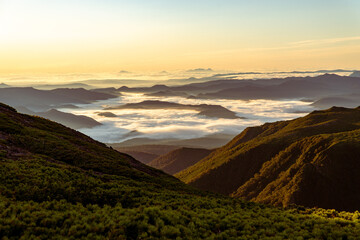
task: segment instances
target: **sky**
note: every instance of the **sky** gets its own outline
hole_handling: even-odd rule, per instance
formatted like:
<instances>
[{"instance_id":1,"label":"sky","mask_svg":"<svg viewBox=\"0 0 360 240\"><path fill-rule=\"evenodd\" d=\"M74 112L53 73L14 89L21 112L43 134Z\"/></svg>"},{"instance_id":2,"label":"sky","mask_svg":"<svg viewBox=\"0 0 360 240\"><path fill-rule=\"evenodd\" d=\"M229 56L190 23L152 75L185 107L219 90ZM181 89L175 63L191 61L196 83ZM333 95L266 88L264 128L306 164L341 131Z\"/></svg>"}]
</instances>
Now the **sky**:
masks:
<instances>
[{"instance_id":1,"label":"sky","mask_svg":"<svg viewBox=\"0 0 360 240\"><path fill-rule=\"evenodd\" d=\"M21 73L81 73L131 71L155 71L197 68L206 68L248 71L307 70L344 68L345 69L360 69L360 0L354 0L127 0L6 0L0 0L0 74Z\"/></svg>"}]
</instances>

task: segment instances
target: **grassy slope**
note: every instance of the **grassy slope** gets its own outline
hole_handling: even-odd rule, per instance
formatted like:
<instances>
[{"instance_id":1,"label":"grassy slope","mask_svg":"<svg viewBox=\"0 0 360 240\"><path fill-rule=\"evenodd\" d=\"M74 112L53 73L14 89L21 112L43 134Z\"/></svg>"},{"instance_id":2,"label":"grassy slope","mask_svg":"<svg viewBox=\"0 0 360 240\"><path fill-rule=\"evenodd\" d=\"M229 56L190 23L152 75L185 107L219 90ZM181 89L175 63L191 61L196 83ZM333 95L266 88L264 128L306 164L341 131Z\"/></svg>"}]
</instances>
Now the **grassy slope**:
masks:
<instances>
[{"instance_id":1,"label":"grassy slope","mask_svg":"<svg viewBox=\"0 0 360 240\"><path fill-rule=\"evenodd\" d=\"M304 117L295 120L278 122L246 129L229 143L198 163L176 175L185 182L200 188L226 194L234 193L235 196L239 196L254 200L285 205L292 203L298 203L313 206L320 202L322 207L338 207L343 210L345 205L334 205L335 200L331 203L327 201L309 202L300 196L306 187L305 182L300 182L306 176L312 175L304 173L297 178L298 182L292 182L284 177L282 172L289 170L295 163L302 166L307 164L315 167L325 165L323 175L335 181L348 173L351 177L341 179L338 188L351 185L353 181L359 181L355 174L344 167L336 173L333 162L337 161L339 166L352 164L355 169L359 170L357 154L360 139L357 135L357 129L360 129L360 109L332 108L324 111L316 111ZM292 170L292 174L288 174L287 178L292 178L295 172L304 170L300 167ZM338 141L348 145L343 149L335 147ZM278 191L280 181L283 187L281 195L274 191L274 185ZM346 157L350 148L354 153L353 158ZM332 146L326 151L320 150L328 144ZM335 183L321 185L328 188L337 184ZM358 191L352 191L356 193L348 198L358 197ZM324 139L318 144L319 138L328 138L328 140ZM311 147L314 154L310 155L309 151ZM334 179L335 173L342 174ZM294 191L300 186L300 191ZM278 195L276 199L270 196ZM340 159L345 159L342 164ZM276 165L282 163L281 167Z\"/></svg>"},{"instance_id":2,"label":"grassy slope","mask_svg":"<svg viewBox=\"0 0 360 240\"><path fill-rule=\"evenodd\" d=\"M290 238L307 239L355 239L360 233L359 213L338 212L331 210L296 208L287 210L200 192L157 170L144 166L126 155L117 152L77 132L41 118L17 114L10 108L0 105L0 235L5 239L31 239L36 237L40 239L156 239L205 239L286 239Z\"/></svg>"}]
</instances>

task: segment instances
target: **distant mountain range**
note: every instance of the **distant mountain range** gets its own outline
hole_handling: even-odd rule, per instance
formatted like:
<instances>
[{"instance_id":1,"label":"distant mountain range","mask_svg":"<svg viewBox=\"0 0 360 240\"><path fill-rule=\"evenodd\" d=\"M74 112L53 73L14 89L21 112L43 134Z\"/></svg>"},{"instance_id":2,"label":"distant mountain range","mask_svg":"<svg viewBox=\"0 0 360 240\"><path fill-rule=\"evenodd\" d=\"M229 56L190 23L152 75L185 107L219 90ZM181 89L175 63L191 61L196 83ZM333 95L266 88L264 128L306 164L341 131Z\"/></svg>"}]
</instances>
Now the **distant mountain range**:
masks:
<instances>
[{"instance_id":1,"label":"distant mountain range","mask_svg":"<svg viewBox=\"0 0 360 240\"><path fill-rule=\"evenodd\" d=\"M295 99L316 101L323 100L318 104L314 104L315 107L329 107L329 104L324 104L324 98L332 98L331 104L341 106L345 102L347 107L354 107L354 105L349 105L350 101L356 101L360 100L348 97L344 100L339 98L356 94L360 91L360 78L357 71L356 71L348 77L325 73L327 74L314 77L295 77L264 79L250 80L241 80L224 78L222 79L203 81L199 83L193 83L176 86L168 86L160 84L149 87L140 87L132 88L124 86L119 88L112 87L106 88L87 90L83 88L59 88L51 90L40 90L29 87L24 88L14 87L10 87L3 83L0 88L0 101L13 106L24 106L35 111L46 111L60 104L88 103L98 100L104 100L120 96L122 92L140 92L152 97L181 97L195 99L237 99L242 100L265 99L279 100L288 99ZM58 85L59 86L81 86L88 87L83 83L74 83L66 85ZM335 72L321 69L318 73L327 72ZM212 113L206 112L205 115L211 117ZM228 118L235 117L228 112ZM220 117L216 112L213 117ZM58 86L56 85L48 85L52 88ZM346 70L337 70L339 72Z\"/></svg>"},{"instance_id":2,"label":"distant mountain range","mask_svg":"<svg viewBox=\"0 0 360 240\"><path fill-rule=\"evenodd\" d=\"M23 106L33 111L46 111L57 106L65 104L87 104L97 100L104 100L117 97L117 95L113 95L108 93L93 91L95 90L88 90L81 88L62 88L51 90L40 90L30 87L23 88L17 87L13 87L9 88L0 88L0 101L15 107Z\"/></svg>"},{"instance_id":3,"label":"distant mountain range","mask_svg":"<svg viewBox=\"0 0 360 240\"><path fill-rule=\"evenodd\" d=\"M326 73L326 74L314 77L293 77L266 79L250 80L244 80L228 79L209 81L169 87L165 85L156 85L151 87L135 88L122 87L118 89L121 92L141 92L146 93L151 96L187 96L191 98L210 99L237 99L242 100L265 99L279 100L284 99L309 99L318 100L321 98L342 94L346 95L356 93L360 91L360 79L355 73L350 77Z\"/></svg>"},{"instance_id":4,"label":"distant mountain range","mask_svg":"<svg viewBox=\"0 0 360 240\"><path fill-rule=\"evenodd\" d=\"M319 207L353 211L360 209L360 191L358 187L360 183L360 127L360 107L353 109L334 107L327 110L315 111L304 117L289 121L283 121L272 123L267 123L261 126L247 128L229 143L185 170L175 175L186 183L199 188L249 200L282 206L287 206L295 204L311 207Z\"/></svg>"}]
</instances>

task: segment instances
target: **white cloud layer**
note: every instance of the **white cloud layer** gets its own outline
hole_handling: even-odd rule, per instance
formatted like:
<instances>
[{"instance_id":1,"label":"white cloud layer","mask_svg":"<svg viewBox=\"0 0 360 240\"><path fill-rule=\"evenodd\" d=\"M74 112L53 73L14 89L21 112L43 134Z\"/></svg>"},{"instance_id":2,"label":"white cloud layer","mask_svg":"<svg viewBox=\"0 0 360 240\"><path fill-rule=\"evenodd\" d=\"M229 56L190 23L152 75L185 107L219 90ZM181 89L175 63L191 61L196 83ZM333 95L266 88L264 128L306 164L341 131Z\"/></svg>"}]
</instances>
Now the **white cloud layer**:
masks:
<instances>
[{"instance_id":1,"label":"white cloud layer","mask_svg":"<svg viewBox=\"0 0 360 240\"><path fill-rule=\"evenodd\" d=\"M140 94L127 93L120 97L112 100L100 101L90 105L79 105L81 109L63 109L61 110L88 116L104 124L103 125L92 129L81 129L82 132L100 141L107 143L121 142L121 141L135 137L143 137L160 139L165 138L172 138L187 139L201 137L210 134L218 133L239 134L245 127L259 125L263 123L295 118L305 115L304 111L312 110L308 103L300 101L280 101L258 100L251 101L231 100L215 100L187 99L179 97L160 98L156 97L151 97ZM238 116L244 117L247 119L228 119L210 118L197 115L197 111L181 110L171 110L167 109L147 110L136 109L130 110L103 110L104 107L130 103L140 102L146 100L158 100L188 104L212 104L221 105L237 113ZM101 112L112 112L118 116L110 118L97 115Z\"/></svg>"}]
</instances>

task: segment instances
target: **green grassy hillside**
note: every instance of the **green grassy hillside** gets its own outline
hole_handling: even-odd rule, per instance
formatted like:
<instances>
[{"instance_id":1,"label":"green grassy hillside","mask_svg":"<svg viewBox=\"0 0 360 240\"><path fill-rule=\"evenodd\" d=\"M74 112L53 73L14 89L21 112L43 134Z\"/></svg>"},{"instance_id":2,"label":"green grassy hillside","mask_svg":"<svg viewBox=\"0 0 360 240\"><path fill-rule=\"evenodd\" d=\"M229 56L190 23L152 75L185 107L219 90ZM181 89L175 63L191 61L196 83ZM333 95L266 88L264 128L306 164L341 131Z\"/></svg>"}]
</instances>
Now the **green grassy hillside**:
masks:
<instances>
[{"instance_id":1,"label":"green grassy hillside","mask_svg":"<svg viewBox=\"0 0 360 240\"><path fill-rule=\"evenodd\" d=\"M146 166L126 155L111 149L80 133L48 120L16 113L14 109L0 104L0 235L2 239L290 239L356 239L360 234L360 214L319 209L308 209L301 207L285 209L249 202L199 191L158 170Z\"/></svg>"},{"instance_id":2,"label":"green grassy hillside","mask_svg":"<svg viewBox=\"0 0 360 240\"><path fill-rule=\"evenodd\" d=\"M352 109L334 107L328 110L315 111L304 117L293 120L265 124L261 126L248 128L226 145L191 167L177 174L180 179L189 184L203 189L225 194L229 194L250 200L284 206L292 204L299 204L312 207L336 208L342 210L355 210L360 209L360 190L356 187L360 181L360 156L360 108Z\"/></svg>"}]
</instances>

